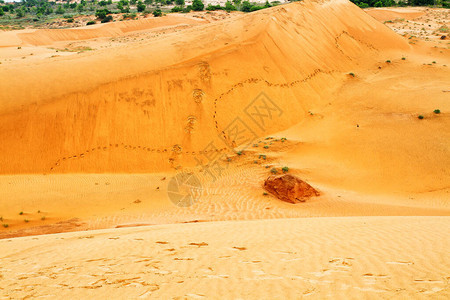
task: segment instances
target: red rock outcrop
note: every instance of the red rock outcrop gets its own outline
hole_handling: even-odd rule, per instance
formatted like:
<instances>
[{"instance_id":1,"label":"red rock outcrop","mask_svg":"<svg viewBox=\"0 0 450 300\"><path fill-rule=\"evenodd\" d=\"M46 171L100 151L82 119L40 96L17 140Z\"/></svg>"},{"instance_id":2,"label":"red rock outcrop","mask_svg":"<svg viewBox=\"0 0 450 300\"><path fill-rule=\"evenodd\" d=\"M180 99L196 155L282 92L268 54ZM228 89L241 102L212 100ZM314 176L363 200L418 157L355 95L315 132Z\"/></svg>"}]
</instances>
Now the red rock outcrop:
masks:
<instances>
[{"instance_id":1,"label":"red rock outcrop","mask_svg":"<svg viewBox=\"0 0 450 300\"><path fill-rule=\"evenodd\" d=\"M283 201L295 204L299 202L304 202L308 199L315 196L319 196L321 194L317 190L307 183L292 175L284 174L286 175L274 175L270 176L265 180L264 184L264 188L269 192L279 199Z\"/></svg>"}]
</instances>

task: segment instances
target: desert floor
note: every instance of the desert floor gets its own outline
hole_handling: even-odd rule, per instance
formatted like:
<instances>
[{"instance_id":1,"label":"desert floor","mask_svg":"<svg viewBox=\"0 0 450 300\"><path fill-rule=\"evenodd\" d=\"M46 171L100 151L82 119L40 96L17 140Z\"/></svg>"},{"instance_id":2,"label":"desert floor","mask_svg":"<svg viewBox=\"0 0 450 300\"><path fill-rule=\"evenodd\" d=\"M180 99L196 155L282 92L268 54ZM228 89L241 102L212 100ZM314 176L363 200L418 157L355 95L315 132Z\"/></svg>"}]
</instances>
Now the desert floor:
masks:
<instances>
[{"instance_id":1,"label":"desert floor","mask_svg":"<svg viewBox=\"0 0 450 300\"><path fill-rule=\"evenodd\" d=\"M59 298L86 297L197 299L373 298L416 298L449 299L450 241L450 66L449 10L426 8L390 8L362 10L344 0L322 1L307 0L247 14L222 12L178 14L71 29L44 29L0 32L0 225L0 299L35 297ZM284 167L320 191L321 195L299 204L288 204L264 193L262 185L274 168L279 175ZM177 186L180 175L190 176L192 183Z\"/></svg>"}]
</instances>

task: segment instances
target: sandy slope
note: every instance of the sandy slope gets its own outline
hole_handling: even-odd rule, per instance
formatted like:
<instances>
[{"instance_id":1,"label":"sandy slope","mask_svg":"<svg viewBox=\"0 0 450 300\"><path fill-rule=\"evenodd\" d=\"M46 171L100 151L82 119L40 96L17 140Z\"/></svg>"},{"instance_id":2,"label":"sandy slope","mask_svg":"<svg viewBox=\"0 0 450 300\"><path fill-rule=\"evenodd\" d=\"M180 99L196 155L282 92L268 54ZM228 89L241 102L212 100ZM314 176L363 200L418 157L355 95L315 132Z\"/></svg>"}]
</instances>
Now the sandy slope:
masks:
<instances>
[{"instance_id":1,"label":"sandy slope","mask_svg":"<svg viewBox=\"0 0 450 300\"><path fill-rule=\"evenodd\" d=\"M446 299L450 296L449 275L450 221L445 217L356 217L352 218L323 218L218 222L198 224L170 225L60 234L0 241L0 295L6 298L42 297L49 298L101 298L130 299L149 298L162 299L298 299L302 298L321 299L327 298L338 299Z\"/></svg>"},{"instance_id":2,"label":"sandy slope","mask_svg":"<svg viewBox=\"0 0 450 300\"><path fill-rule=\"evenodd\" d=\"M374 298L448 298L448 236L450 208L450 158L449 49L446 43L419 35L411 40L398 23L385 23L407 36L400 36L347 1L303 1L247 14L213 15L179 15L60 31L0 32L0 164L0 223L10 227L0 227L0 295L16 298L25 296L80 297L97 296L175 298L299 298L303 297ZM280 173L283 166L321 191L321 196L298 205L287 204L263 194L262 183L275 167ZM199 179L194 205L180 208L169 200L171 179L183 172L190 172ZM399 17L425 23L428 16L436 18L432 26L447 22L448 16L440 11L424 12L407 10L368 10L376 19ZM10 237L93 229L189 222L199 223L130 228L6 239ZM242 136L234 136L235 129L247 129ZM242 222L251 219L273 219Z\"/></svg>"},{"instance_id":3,"label":"sandy slope","mask_svg":"<svg viewBox=\"0 0 450 300\"><path fill-rule=\"evenodd\" d=\"M220 142L217 135L237 116L244 118L242 103L249 103L262 91L276 100L280 107L284 108L283 123L275 122L266 130L253 128L259 136L287 128L303 119L306 108L328 96L328 92L340 85L356 56L365 56L367 52L388 51L394 48L407 51L409 46L403 39L346 1L328 2L309 2L279 7L203 26L199 26L141 42L131 47L104 49L68 57L56 58L50 62L20 62L5 65L0 72L2 98L0 109L3 113L0 122L4 131L0 132L1 173L148 172L171 169L169 160L174 145L180 145L188 161L213 140ZM196 93L203 96L200 104L192 97ZM187 131L192 122L194 128Z\"/></svg>"}]
</instances>

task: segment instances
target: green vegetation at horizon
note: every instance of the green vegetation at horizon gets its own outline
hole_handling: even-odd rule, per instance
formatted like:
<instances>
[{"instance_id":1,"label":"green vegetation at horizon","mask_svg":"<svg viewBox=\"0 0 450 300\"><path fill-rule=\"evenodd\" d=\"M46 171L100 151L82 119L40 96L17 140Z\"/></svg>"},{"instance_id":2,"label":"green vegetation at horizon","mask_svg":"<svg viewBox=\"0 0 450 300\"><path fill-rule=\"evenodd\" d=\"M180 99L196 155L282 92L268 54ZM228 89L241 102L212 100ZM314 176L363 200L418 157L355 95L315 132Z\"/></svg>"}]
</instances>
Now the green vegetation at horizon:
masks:
<instances>
[{"instance_id":1,"label":"green vegetation at horizon","mask_svg":"<svg viewBox=\"0 0 450 300\"><path fill-rule=\"evenodd\" d=\"M191 11L212 11L221 10L229 12L234 11L251 12L281 4L279 1L267 1L263 4L259 4L248 1L237 0L227 1L224 6L209 4L205 6L202 0L193 0L192 5L185 5L185 0L121 0L117 2L110 0L82 0L78 1L68 0L59 1L37 0L23 0L19 2L7 2L0 0L0 29L21 29L27 27L41 27L55 24L59 27L73 27L73 22L78 26L109 22L118 20L135 19L140 15L145 17L150 14L159 18L163 13L176 12L187 13ZM370 7L399 6L411 5L415 6L422 5L450 7L450 0L409 0L396 2L392 0L350 0L361 8Z\"/></svg>"}]
</instances>

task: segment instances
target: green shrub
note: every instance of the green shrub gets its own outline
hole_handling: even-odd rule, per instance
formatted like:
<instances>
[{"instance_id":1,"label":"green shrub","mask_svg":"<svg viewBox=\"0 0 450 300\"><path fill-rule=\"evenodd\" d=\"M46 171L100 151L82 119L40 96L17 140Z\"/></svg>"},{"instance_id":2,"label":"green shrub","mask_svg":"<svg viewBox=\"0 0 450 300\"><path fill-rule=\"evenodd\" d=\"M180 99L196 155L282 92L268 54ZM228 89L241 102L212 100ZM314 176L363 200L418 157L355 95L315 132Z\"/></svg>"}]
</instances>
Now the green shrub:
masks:
<instances>
[{"instance_id":1,"label":"green shrub","mask_svg":"<svg viewBox=\"0 0 450 300\"><path fill-rule=\"evenodd\" d=\"M106 17L101 20L101 23L105 23L113 21L113 17L111 15L107 15Z\"/></svg>"},{"instance_id":2,"label":"green shrub","mask_svg":"<svg viewBox=\"0 0 450 300\"><path fill-rule=\"evenodd\" d=\"M246 12L250 12L252 7L252 5L249 1L245 1L242 3L241 10L241 11Z\"/></svg>"},{"instance_id":3,"label":"green shrub","mask_svg":"<svg viewBox=\"0 0 450 300\"><path fill-rule=\"evenodd\" d=\"M433 112L436 114L440 114L441 113L440 109L435 109Z\"/></svg>"},{"instance_id":4,"label":"green shrub","mask_svg":"<svg viewBox=\"0 0 450 300\"><path fill-rule=\"evenodd\" d=\"M4 229L5 228L8 228L9 226L9 224L3 224Z\"/></svg>"},{"instance_id":5,"label":"green shrub","mask_svg":"<svg viewBox=\"0 0 450 300\"><path fill-rule=\"evenodd\" d=\"M290 169L286 166L282 168L283 173L287 173L289 170Z\"/></svg>"},{"instance_id":6,"label":"green shrub","mask_svg":"<svg viewBox=\"0 0 450 300\"><path fill-rule=\"evenodd\" d=\"M423 115L419 115L418 118L420 119L424 119L424 116Z\"/></svg>"},{"instance_id":7,"label":"green shrub","mask_svg":"<svg viewBox=\"0 0 450 300\"><path fill-rule=\"evenodd\" d=\"M88 25L93 25L97 23L93 20L89 21L85 24Z\"/></svg>"},{"instance_id":8,"label":"green shrub","mask_svg":"<svg viewBox=\"0 0 450 300\"><path fill-rule=\"evenodd\" d=\"M227 1L225 5L225 11L229 12L231 11L235 11L237 10L235 6L231 4L233 3L229 2L231 1Z\"/></svg>"},{"instance_id":9,"label":"green shrub","mask_svg":"<svg viewBox=\"0 0 450 300\"><path fill-rule=\"evenodd\" d=\"M137 10L138 12L142 12L145 11L146 7L146 5L140 1L139 1L137 5Z\"/></svg>"},{"instance_id":10,"label":"green shrub","mask_svg":"<svg viewBox=\"0 0 450 300\"><path fill-rule=\"evenodd\" d=\"M270 172L273 174L277 174L278 172L276 168L272 168Z\"/></svg>"},{"instance_id":11,"label":"green shrub","mask_svg":"<svg viewBox=\"0 0 450 300\"><path fill-rule=\"evenodd\" d=\"M100 19L104 19L109 13L110 15L110 11L107 9L101 9L96 11L95 16Z\"/></svg>"},{"instance_id":12,"label":"green shrub","mask_svg":"<svg viewBox=\"0 0 450 300\"><path fill-rule=\"evenodd\" d=\"M220 5L216 5L208 4L208 6L206 8L207 11L209 11L222 10L222 7Z\"/></svg>"},{"instance_id":13,"label":"green shrub","mask_svg":"<svg viewBox=\"0 0 450 300\"><path fill-rule=\"evenodd\" d=\"M204 5L202 1L200 0L193 0L192 5L192 10L197 11L203 11L204 9Z\"/></svg>"},{"instance_id":14,"label":"green shrub","mask_svg":"<svg viewBox=\"0 0 450 300\"><path fill-rule=\"evenodd\" d=\"M172 8L171 11L172 12L179 12L183 11L183 7L179 6L176 6Z\"/></svg>"},{"instance_id":15,"label":"green shrub","mask_svg":"<svg viewBox=\"0 0 450 300\"><path fill-rule=\"evenodd\" d=\"M161 9L155 9L153 12L153 16L156 17L160 17L162 16L162 12Z\"/></svg>"}]
</instances>

